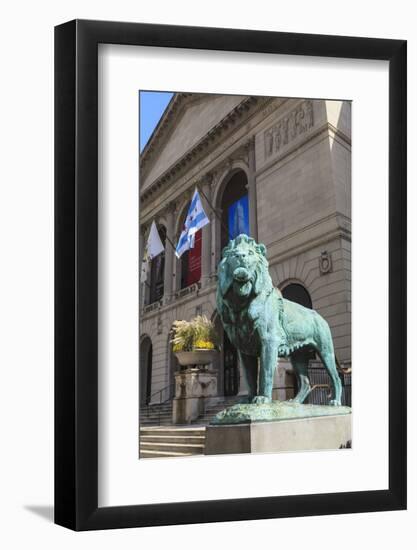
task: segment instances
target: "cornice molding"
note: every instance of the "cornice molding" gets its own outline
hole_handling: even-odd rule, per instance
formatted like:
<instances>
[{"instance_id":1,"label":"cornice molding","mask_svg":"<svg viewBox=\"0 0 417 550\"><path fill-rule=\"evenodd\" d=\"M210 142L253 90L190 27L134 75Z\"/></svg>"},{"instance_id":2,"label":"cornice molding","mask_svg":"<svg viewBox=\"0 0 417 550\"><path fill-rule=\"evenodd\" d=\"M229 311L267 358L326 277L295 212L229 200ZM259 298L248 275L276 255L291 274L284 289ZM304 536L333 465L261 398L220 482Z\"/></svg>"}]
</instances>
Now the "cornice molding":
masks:
<instances>
[{"instance_id":1,"label":"cornice molding","mask_svg":"<svg viewBox=\"0 0 417 550\"><path fill-rule=\"evenodd\" d=\"M250 114L258 108L263 107L269 98L264 98L249 96L242 101L233 109L199 141L172 165L148 187L142 193L140 199L142 205L144 205L151 199L161 192L166 185L176 179L187 170L193 164L197 162L209 151L214 149L220 139L224 134L237 126L242 120L244 116Z\"/></svg>"},{"instance_id":2,"label":"cornice molding","mask_svg":"<svg viewBox=\"0 0 417 550\"><path fill-rule=\"evenodd\" d=\"M140 168L143 173L145 173L147 167L164 142L166 141L169 136L168 130L171 125L172 119L179 114L185 104L189 102L190 98L197 99L205 95L204 94L184 93L176 93L171 100L156 127L150 137L140 156Z\"/></svg>"}]
</instances>

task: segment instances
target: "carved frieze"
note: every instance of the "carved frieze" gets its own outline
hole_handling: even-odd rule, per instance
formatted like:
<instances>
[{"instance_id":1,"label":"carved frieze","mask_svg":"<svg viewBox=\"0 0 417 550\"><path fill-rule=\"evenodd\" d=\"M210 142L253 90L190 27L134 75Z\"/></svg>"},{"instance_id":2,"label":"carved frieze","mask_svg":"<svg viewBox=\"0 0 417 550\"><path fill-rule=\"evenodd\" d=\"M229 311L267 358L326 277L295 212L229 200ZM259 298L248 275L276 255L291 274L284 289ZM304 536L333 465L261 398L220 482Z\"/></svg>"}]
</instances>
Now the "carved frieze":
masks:
<instances>
[{"instance_id":1,"label":"carved frieze","mask_svg":"<svg viewBox=\"0 0 417 550\"><path fill-rule=\"evenodd\" d=\"M288 114L282 117L275 125L264 132L265 160L277 153L292 141L314 126L314 121L313 104L311 100L305 100Z\"/></svg>"}]
</instances>

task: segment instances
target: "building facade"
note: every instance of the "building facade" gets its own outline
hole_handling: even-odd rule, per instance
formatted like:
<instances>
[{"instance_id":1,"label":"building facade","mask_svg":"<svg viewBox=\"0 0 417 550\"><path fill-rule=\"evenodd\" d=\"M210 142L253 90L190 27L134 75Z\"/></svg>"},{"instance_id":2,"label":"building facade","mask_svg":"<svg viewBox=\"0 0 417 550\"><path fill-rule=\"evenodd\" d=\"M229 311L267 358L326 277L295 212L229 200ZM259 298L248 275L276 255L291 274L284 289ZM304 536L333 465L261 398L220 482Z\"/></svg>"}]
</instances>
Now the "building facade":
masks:
<instances>
[{"instance_id":1,"label":"building facade","mask_svg":"<svg viewBox=\"0 0 417 550\"><path fill-rule=\"evenodd\" d=\"M203 313L216 324L223 343L217 364L219 395L231 396L245 393L245 383L237 361L236 352L224 334L215 308L216 272L222 249L235 232L245 232L266 245L270 273L274 284L286 297L318 311L328 322L332 332L337 358L341 364L350 366L351 352L351 102L284 98L176 93L173 97L140 157L140 255L151 223L155 219L162 240L165 244L165 253L153 259L147 282L141 285L140 352L140 404L158 403L173 397L174 375L177 365L169 343L172 324L176 319L188 319ZM201 191L202 202L211 222L198 232L194 249L177 259L174 252L196 184ZM289 364L284 361L276 372L275 397L280 398L290 370Z\"/></svg>"}]
</instances>

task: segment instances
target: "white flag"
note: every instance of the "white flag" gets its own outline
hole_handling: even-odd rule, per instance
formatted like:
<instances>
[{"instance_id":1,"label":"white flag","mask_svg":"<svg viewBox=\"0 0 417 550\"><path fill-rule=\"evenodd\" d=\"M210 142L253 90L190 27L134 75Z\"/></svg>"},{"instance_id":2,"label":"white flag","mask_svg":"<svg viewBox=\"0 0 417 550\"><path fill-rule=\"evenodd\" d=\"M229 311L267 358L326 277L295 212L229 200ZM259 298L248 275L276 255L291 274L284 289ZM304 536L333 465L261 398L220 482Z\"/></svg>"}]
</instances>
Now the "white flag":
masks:
<instances>
[{"instance_id":1,"label":"white flag","mask_svg":"<svg viewBox=\"0 0 417 550\"><path fill-rule=\"evenodd\" d=\"M195 236L198 230L207 225L210 221L203 208L199 194L196 188L192 199L190 205L184 225L183 229L176 247L176 255L179 259L183 253L190 248L194 248Z\"/></svg>"},{"instance_id":2,"label":"white flag","mask_svg":"<svg viewBox=\"0 0 417 550\"><path fill-rule=\"evenodd\" d=\"M141 278L140 276L141 283L146 282L148 274L150 263L152 259L164 251L164 247L160 238L158 230L156 226L155 221L153 221L151 227L148 238L145 248L144 255L142 262L141 273Z\"/></svg>"}]
</instances>

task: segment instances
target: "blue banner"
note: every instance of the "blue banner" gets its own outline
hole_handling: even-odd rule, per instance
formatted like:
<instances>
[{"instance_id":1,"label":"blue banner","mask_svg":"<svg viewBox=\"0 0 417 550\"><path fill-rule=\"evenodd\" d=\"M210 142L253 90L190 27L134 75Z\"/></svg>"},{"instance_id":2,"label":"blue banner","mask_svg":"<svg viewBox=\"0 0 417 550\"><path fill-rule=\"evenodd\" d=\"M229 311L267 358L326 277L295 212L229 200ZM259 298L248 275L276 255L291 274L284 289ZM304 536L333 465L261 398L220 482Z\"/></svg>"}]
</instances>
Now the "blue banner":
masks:
<instances>
[{"instance_id":1,"label":"blue banner","mask_svg":"<svg viewBox=\"0 0 417 550\"><path fill-rule=\"evenodd\" d=\"M228 223L229 239L235 239L238 235L243 234L249 235L249 223L248 200L248 195L245 195L231 205L228 209Z\"/></svg>"}]
</instances>

